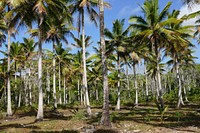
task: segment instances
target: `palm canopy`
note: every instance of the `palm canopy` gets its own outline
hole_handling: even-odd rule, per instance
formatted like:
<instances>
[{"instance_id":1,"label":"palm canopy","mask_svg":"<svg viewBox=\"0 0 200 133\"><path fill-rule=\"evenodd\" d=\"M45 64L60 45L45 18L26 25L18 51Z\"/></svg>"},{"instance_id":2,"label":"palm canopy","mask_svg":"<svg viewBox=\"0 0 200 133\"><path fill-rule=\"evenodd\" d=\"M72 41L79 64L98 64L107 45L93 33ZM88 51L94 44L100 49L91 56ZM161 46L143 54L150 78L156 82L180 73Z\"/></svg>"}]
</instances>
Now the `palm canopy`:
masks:
<instances>
[{"instance_id":1,"label":"palm canopy","mask_svg":"<svg viewBox=\"0 0 200 133\"><path fill-rule=\"evenodd\" d=\"M6 30L7 28L6 23L3 16L4 16L4 12L2 7L4 6L0 3L0 48L2 46L2 42L3 44L6 40L6 35L5 37Z\"/></svg>"},{"instance_id":2,"label":"palm canopy","mask_svg":"<svg viewBox=\"0 0 200 133\"><path fill-rule=\"evenodd\" d=\"M43 22L47 19L49 18L53 18L59 20L60 15L59 14L65 10L66 10L66 4L65 0L47 0L49 1L43 0L21 0L15 3L10 3L13 5L13 9L9 12L8 12L6 16L7 18L11 18L12 15L13 17L13 18L9 26L18 28L25 25L31 27L35 23L40 27Z\"/></svg>"},{"instance_id":3,"label":"palm canopy","mask_svg":"<svg viewBox=\"0 0 200 133\"><path fill-rule=\"evenodd\" d=\"M200 0L182 0L184 3L185 4L191 5L196 4L200 4Z\"/></svg>"},{"instance_id":4,"label":"palm canopy","mask_svg":"<svg viewBox=\"0 0 200 133\"><path fill-rule=\"evenodd\" d=\"M113 53L111 52L116 51L119 56L123 56L125 52L125 48L124 47L126 42L125 41L127 37L129 32L128 28L126 29L124 29L124 25L125 19L120 20L118 19L113 22L112 32L111 30L110 32L110 30L106 28L104 31L105 37L109 39L105 41L108 43L107 52L108 53Z\"/></svg>"},{"instance_id":5,"label":"palm canopy","mask_svg":"<svg viewBox=\"0 0 200 133\"><path fill-rule=\"evenodd\" d=\"M75 37L73 37L73 38L75 42L76 43L72 43L72 45L78 48L82 48L81 49L83 48L83 44L82 40L83 42L82 36L81 34L80 39ZM86 36L85 34L85 47L89 47L93 42L91 40L92 37L90 36Z\"/></svg>"},{"instance_id":6,"label":"palm canopy","mask_svg":"<svg viewBox=\"0 0 200 133\"><path fill-rule=\"evenodd\" d=\"M165 43L169 43L170 41L174 40L178 37L176 32L168 28L168 25L172 23L179 23L181 20L174 18L166 19L167 15L169 11L170 5L171 7L171 2L168 2L166 6L160 11L159 9L158 0L146 0L141 8L144 15L144 17L140 16L136 16L134 15L130 17L129 21L133 23L129 27L134 29L141 32L138 32L135 38L137 40L135 41L140 40L140 43L144 43L147 39L148 40L151 42L149 47L151 49L153 48L152 44L158 53L158 50L158 49L163 47Z\"/></svg>"},{"instance_id":7,"label":"palm canopy","mask_svg":"<svg viewBox=\"0 0 200 133\"><path fill-rule=\"evenodd\" d=\"M98 4L98 0L70 0L70 1L72 4L72 14L76 13L77 12L78 12L78 16L77 21L78 32L80 32L81 26L82 18L84 15L84 8L85 8L89 16L89 20L90 18L91 22L95 22L94 23L97 27L97 22L98 14L95 9L95 7L97 7L99 3Z\"/></svg>"}]
</instances>

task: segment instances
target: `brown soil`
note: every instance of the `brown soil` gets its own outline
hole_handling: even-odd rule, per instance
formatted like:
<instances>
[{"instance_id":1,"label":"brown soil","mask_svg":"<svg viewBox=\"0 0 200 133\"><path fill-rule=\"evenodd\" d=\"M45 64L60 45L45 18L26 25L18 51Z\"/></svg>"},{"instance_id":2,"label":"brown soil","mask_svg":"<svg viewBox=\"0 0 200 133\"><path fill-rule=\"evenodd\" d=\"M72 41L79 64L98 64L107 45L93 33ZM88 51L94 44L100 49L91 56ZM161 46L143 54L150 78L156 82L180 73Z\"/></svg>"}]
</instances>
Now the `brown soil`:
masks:
<instances>
[{"instance_id":1,"label":"brown soil","mask_svg":"<svg viewBox=\"0 0 200 133\"><path fill-rule=\"evenodd\" d=\"M45 113L44 120L40 122L35 122L36 111L34 110L23 111L17 110L12 118L4 118L0 120L0 132L19 133L30 133L28 132L37 133L70 133L122 133L192 133L196 133L200 132L200 115L197 110L199 106L195 105L188 105L178 110L170 106L168 110L165 114L162 121L157 108L153 105L141 105L136 108L124 108L119 111L115 111L111 109L111 117L112 125L111 129L104 129L99 126L99 122L101 115L101 109L91 109L94 115L90 118L86 118L84 109L73 108L69 109L60 109L56 111L52 111L48 109L45 109Z\"/></svg>"}]
</instances>

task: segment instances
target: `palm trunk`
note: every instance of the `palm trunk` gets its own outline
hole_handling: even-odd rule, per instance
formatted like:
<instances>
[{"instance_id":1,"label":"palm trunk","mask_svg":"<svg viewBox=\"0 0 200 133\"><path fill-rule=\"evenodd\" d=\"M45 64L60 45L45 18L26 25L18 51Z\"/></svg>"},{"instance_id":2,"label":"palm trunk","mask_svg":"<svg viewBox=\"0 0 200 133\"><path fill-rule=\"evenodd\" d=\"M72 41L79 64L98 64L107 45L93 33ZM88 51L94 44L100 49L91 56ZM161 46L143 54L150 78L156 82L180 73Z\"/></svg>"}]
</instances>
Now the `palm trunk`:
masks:
<instances>
[{"instance_id":1,"label":"palm trunk","mask_svg":"<svg viewBox=\"0 0 200 133\"><path fill-rule=\"evenodd\" d=\"M146 63L145 61L144 66L145 70L144 68L145 76L145 82L146 96L146 102L150 101L149 100L149 96L148 83L148 77L146 67Z\"/></svg>"},{"instance_id":2,"label":"palm trunk","mask_svg":"<svg viewBox=\"0 0 200 133\"><path fill-rule=\"evenodd\" d=\"M63 79L63 93L64 91L63 97L64 105L66 105L66 87L65 76Z\"/></svg>"},{"instance_id":3,"label":"palm trunk","mask_svg":"<svg viewBox=\"0 0 200 133\"><path fill-rule=\"evenodd\" d=\"M80 83L78 82L80 82L78 78L77 88L78 90L78 100L80 103Z\"/></svg>"},{"instance_id":4,"label":"palm trunk","mask_svg":"<svg viewBox=\"0 0 200 133\"><path fill-rule=\"evenodd\" d=\"M134 78L135 92L135 106L138 106L138 85L137 81L136 68L136 64L134 64L133 67L134 74Z\"/></svg>"},{"instance_id":5,"label":"palm trunk","mask_svg":"<svg viewBox=\"0 0 200 133\"><path fill-rule=\"evenodd\" d=\"M61 65L60 60L59 61L59 104L62 104L62 100L61 91L61 67L60 69Z\"/></svg>"},{"instance_id":6,"label":"palm trunk","mask_svg":"<svg viewBox=\"0 0 200 133\"><path fill-rule=\"evenodd\" d=\"M43 97L42 82L42 48L41 35L39 35L38 51L38 87L39 95L38 106L38 110L36 120L38 121L43 120Z\"/></svg>"},{"instance_id":7,"label":"palm trunk","mask_svg":"<svg viewBox=\"0 0 200 133\"><path fill-rule=\"evenodd\" d=\"M32 105L32 90L31 77L31 66L29 69L29 105Z\"/></svg>"},{"instance_id":8,"label":"palm trunk","mask_svg":"<svg viewBox=\"0 0 200 133\"><path fill-rule=\"evenodd\" d=\"M96 101L99 101L99 94L96 81L95 82L95 89Z\"/></svg>"},{"instance_id":9,"label":"palm trunk","mask_svg":"<svg viewBox=\"0 0 200 133\"><path fill-rule=\"evenodd\" d=\"M83 47L82 45L83 49L83 84L85 91L85 98L87 113L88 116L91 116L92 112L91 111L89 99L88 89L87 82L87 76L86 63L86 59L85 52L86 54L85 41L85 31L84 27L85 29L84 22L84 10L83 8L82 15L82 39Z\"/></svg>"},{"instance_id":10,"label":"palm trunk","mask_svg":"<svg viewBox=\"0 0 200 133\"><path fill-rule=\"evenodd\" d=\"M118 72L117 79L118 77L117 81L118 79L117 84L117 90L118 88L117 97L118 95L117 100L116 110L120 110L120 99L121 101L120 97L121 93L120 95L121 92L120 87L120 64L119 55L118 53L117 62L117 70Z\"/></svg>"},{"instance_id":11,"label":"palm trunk","mask_svg":"<svg viewBox=\"0 0 200 133\"><path fill-rule=\"evenodd\" d=\"M17 108L17 93L16 95L17 89L17 64L15 60L15 105Z\"/></svg>"},{"instance_id":12,"label":"palm trunk","mask_svg":"<svg viewBox=\"0 0 200 133\"><path fill-rule=\"evenodd\" d=\"M25 73L24 78L24 91L25 95L24 93L25 99L25 106L28 106L28 90L27 81L27 77ZM26 71L26 66L25 69Z\"/></svg>"},{"instance_id":13,"label":"palm trunk","mask_svg":"<svg viewBox=\"0 0 200 133\"><path fill-rule=\"evenodd\" d=\"M80 98L81 106L84 102L83 97L83 87L81 85L80 96L81 100Z\"/></svg>"},{"instance_id":14,"label":"palm trunk","mask_svg":"<svg viewBox=\"0 0 200 133\"><path fill-rule=\"evenodd\" d=\"M102 55L102 61L103 77L103 108L102 115L100 123L101 126L111 127L110 117L109 108L109 92L108 83L107 70L106 53L106 48L104 34L104 9L103 0L99 0L100 10L100 40Z\"/></svg>"},{"instance_id":15,"label":"palm trunk","mask_svg":"<svg viewBox=\"0 0 200 133\"><path fill-rule=\"evenodd\" d=\"M158 97L158 99L160 102L161 108L164 108L164 103L162 95L162 91L161 76L160 72L159 59L160 61L158 46L156 39L155 40L155 47L156 61L157 59L156 64L156 68L157 72L156 70L157 79L158 91L160 92L157 93Z\"/></svg>"},{"instance_id":16,"label":"palm trunk","mask_svg":"<svg viewBox=\"0 0 200 133\"><path fill-rule=\"evenodd\" d=\"M183 91L184 97L186 102L189 102L187 97L186 86L186 81L184 77L183 72L182 71L181 79L183 84Z\"/></svg>"},{"instance_id":17,"label":"palm trunk","mask_svg":"<svg viewBox=\"0 0 200 133\"><path fill-rule=\"evenodd\" d=\"M130 95L130 90L129 77L128 64L126 64L126 76L127 86L128 94L128 98L132 97Z\"/></svg>"},{"instance_id":18,"label":"palm trunk","mask_svg":"<svg viewBox=\"0 0 200 133\"><path fill-rule=\"evenodd\" d=\"M48 68L47 70L47 105L49 105L50 101L50 76Z\"/></svg>"},{"instance_id":19,"label":"palm trunk","mask_svg":"<svg viewBox=\"0 0 200 133\"><path fill-rule=\"evenodd\" d=\"M181 78L180 74L181 76L179 69L179 65L176 61L176 71L178 82L178 89L179 87L178 94L178 99L177 108L180 108L181 105L184 105L182 95L182 85Z\"/></svg>"},{"instance_id":20,"label":"palm trunk","mask_svg":"<svg viewBox=\"0 0 200 133\"><path fill-rule=\"evenodd\" d=\"M11 39L11 32L12 31L8 30L8 51L7 52L8 56L8 60L7 73L8 73L7 78L7 116L11 116L12 115L11 100L11 95L10 80L10 64L11 60L10 57L10 53Z\"/></svg>"},{"instance_id":21,"label":"palm trunk","mask_svg":"<svg viewBox=\"0 0 200 133\"><path fill-rule=\"evenodd\" d=\"M20 77L21 79L19 91L18 102L18 108L21 107L21 94L22 82L22 70L20 68Z\"/></svg>"},{"instance_id":22,"label":"palm trunk","mask_svg":"<svg viewBox=\"0 0 200 133\"><path fill-rule=\"evenodd\" d=\"M56 66L55 55L55 51L54 42L53 44L53 91L54 105L54 110L58 109L57 108L57 104L56 91L56 75L55 72L56 74L55 66L56 68L55 64Z\"/></svg>"}]
</instances>

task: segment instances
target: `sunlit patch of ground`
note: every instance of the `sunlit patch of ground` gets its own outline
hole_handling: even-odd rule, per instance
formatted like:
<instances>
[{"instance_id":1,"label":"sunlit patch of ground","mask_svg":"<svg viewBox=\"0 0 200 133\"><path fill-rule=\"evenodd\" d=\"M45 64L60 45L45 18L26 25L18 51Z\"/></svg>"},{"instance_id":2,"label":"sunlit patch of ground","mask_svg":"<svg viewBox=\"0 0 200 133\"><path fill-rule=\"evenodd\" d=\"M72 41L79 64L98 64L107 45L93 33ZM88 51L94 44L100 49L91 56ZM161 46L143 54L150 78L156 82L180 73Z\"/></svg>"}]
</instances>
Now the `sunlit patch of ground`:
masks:
<instances>
[{"instance_id":1,"label":"sunlit patch of ground","mask_svg":"<svg viewBox=\"0 0 200 133\"><path fill-rule=\"evenodd\" d=\"M84 109L72 108L60 109L55 112L49 109L45 109L45 117L43 121L39 122L35 122L36 111L32 110L24 112L19 110L15 112L14 118L5 118L0 120L0 132L19 133L26 133L31 132L38 133L36 132L51 133L85 133L83 132L90 133L107 133L105 132L112 133L147 133L196 133L200 132L200 114L197 112L198 106L185 106L181 109L178 110L174 108L169 107L168 111L164 114L163 120L161 120L160 115L158 110L155 106L149 105L141 105L136 108L132 108L126 107L119 111L116 111L111 109L111 113L112 129L102 129L99 125L101 114L101 109L93 108L92 111L94 115L90 118L86 118Z\"/></svg>"}]
</instances>

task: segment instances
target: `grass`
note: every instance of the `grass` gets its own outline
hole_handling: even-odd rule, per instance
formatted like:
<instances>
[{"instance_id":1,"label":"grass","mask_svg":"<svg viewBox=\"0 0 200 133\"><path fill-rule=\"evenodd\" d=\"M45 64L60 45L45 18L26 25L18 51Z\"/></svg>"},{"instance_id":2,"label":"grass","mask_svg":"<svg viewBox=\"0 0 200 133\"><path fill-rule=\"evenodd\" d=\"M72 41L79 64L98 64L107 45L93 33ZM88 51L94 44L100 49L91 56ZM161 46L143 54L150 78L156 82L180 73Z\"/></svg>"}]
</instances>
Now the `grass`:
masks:
<instances>
[{"instance_id":1,"label":"grass","mask_svg":"<svg viewBox=\"0 0 200 133\"><path fill-rule=\"evenodd\" d=\"M36 110L32 108L22 108L16 111L12 119L8 119L3 116L0 120L0 133L7 132L11 133L22 132L31 132L35 133L39 132L46 133L72 133L87 132L89 131L97 133L101 133L107 132L111 133L124 132L142 132L146 133L151 132L178 132L176 131L185 132L200 132L200 114L196 111L199 107L196 105L187 105L178 110L170 106L163 116L163 121L160 120L160 113L155 104L150 104L142 104L135 108L127 107L123 107L121 111L110 110L111 116L110 114L112 125L112 129L102 129L99 125L101 114L101 108L91 108L94 115L90 118L87 118L84 108L77 108L79 107L73 108L71 107L61 108L56 111L53 111L46 106L45 111L44 121L35 123ZM4 111L0 113L5 114Z\"/></svg>"}]
</instances>

